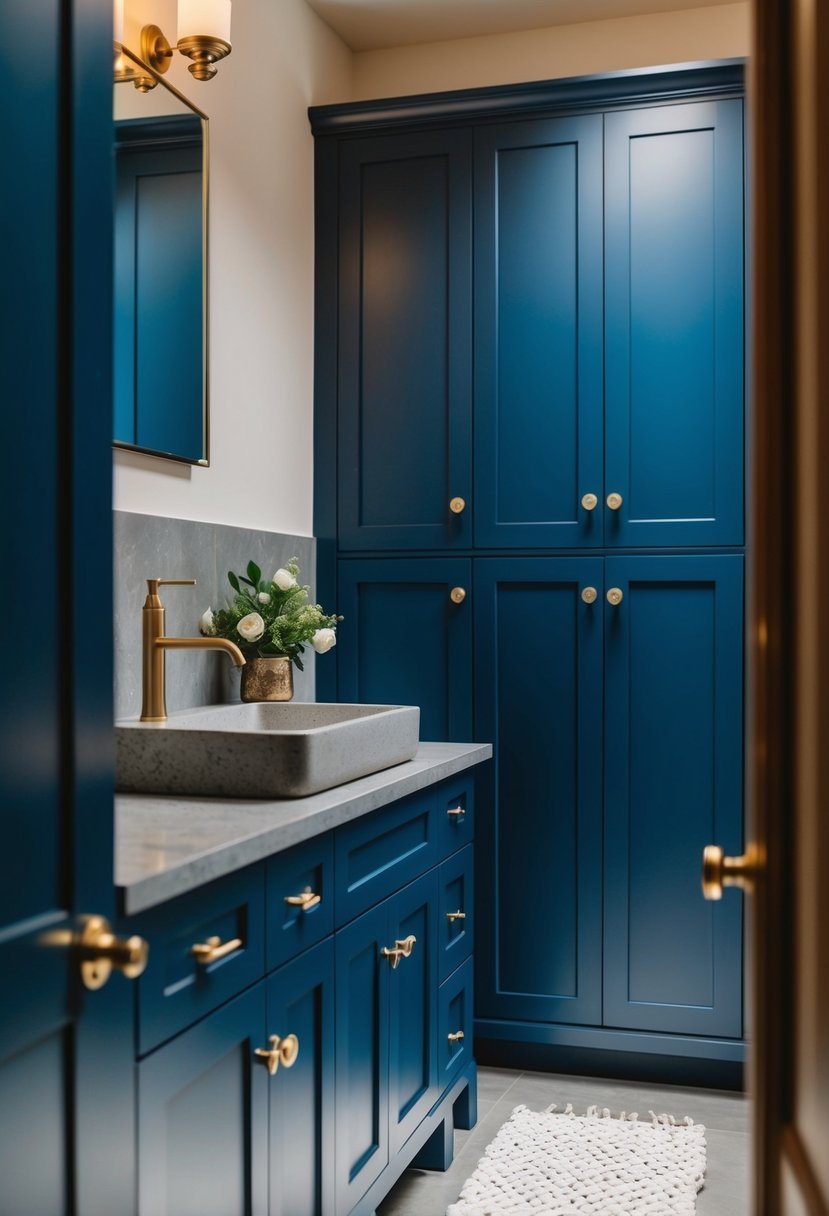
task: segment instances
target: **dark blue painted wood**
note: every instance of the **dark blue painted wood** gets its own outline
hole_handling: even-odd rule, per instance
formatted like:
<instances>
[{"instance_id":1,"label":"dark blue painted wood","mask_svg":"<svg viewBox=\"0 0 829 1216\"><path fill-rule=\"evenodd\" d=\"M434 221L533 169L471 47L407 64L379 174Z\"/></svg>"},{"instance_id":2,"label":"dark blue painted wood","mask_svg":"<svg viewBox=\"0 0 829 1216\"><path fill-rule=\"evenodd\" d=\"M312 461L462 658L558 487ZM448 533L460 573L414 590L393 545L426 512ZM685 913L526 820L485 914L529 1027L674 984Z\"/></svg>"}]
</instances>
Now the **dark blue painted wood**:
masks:
<instances>
[{"instance_id":1,"label":"dark blue painted wood","mask_svg":"<svg viewBox=\"0 0 829 1216\"><path fill-rule=\"evenodd\" d=\"M438 1085L443 1090L471 1060L473 1051L473 962L470 957L440 988L438 996L438 1042L437 1051ZM449 1036L463 1033L463 1038L453 1041Z\"/></svg>"},{"instance_id":2,"label":"dark blue painted wood","mask_svg":"<svg viewBox=\"0 0 829 1216\"><path fill-rule=\"evenodd\" d=\"M468 131L345 142L340 151L339 438L339 545L347 550L468 547L471 539L470 511L455 516L448 507L454 495L470 501L471 463L471 151Z\"/></svg>"},{"instance_id":3,"label":"dark blue painted wood","mask_svg":"<svg viewBox=\"0 0 829 1216\"><path fill-rule=\"evenodd\" d=\"M139 1216L265 1216L268 1211L268 1088L282 1078L272 1078L253 1052L266 1044L266 985L262 981L141 1062L138 1069L139 1111Z\"/></svg>"},{"instance_id":4,"label":"dark blue painted wood","mask_svg":"<svg viewBox=\"0 0 829 1216\"><path fill-rule=\"evenodd\" d=\"M469 845L440 866L439 916L438 921L439 955L439 979L441 983L471 954L473 948L475 920L473 878L473 848ZM463 913L463 919L456 917L457 912Z\"/></svg>"},{"instance_id":5,"label":"dark blue painted wood","mask_svg":"<svg viewBox=\"0 0 829 1216\"><path fill-rule=\"evenodd\" d=\"M338 700L417 705L421 708L420 739L469 741L472 721L471 687L472 669L471 595L461 605L450 601L450 591L457 586L471 591L471 562L463 559L378 559L340 562L338 605L345 618L338 630Z\"/></svg>"},{"instance_id":6,"label":"dark blue painted wood","mask_svg":"<svg viewBox=\"0 0 829 1216\"><path fill-rule=\"evenodd\" d=\"M621 546L665 546L740 545L743 540L743 156L742 101L730 100L615 113L606 117L606 493L618 492L624 498L620 511L606 510L606 543Z\"/></svg>"},{"instance_id":7,"label":"dark blue painted wood","mask_svg":"<svg viewBox=\"0 0 829 1216\"><path fill-rule=\"evenodd\" d=\"M269 859L267 866L267 965L270 970L318 942L334 930L334 833L326 833ZM320 903L306 908L286 903L287 898L296 896L308 890L320 897Z\"/></svg>"},{"instance_id":8,"label":"dark blue painted wood","mask_svg":"<svg viewBox=\"0 0 829 1216\"><path fill-rule=\"evenodd\" d=\"M388 945L413 935L416 939L410 957L401 960L389 978L389 1093L390 1155L397 1153L434 1104L438 1096L437 1062L436 1058L438 967L438 870L433 869L397 894L391 902Z\"/></svg>"},{"instance_id":9,"label":"dark blue painted wood","mask_svg":"<svg viewBox=\"0 0 829 1216\"><path fill-rule=\"evenodd\" d=\"M584 510L580 499L589 492L601 499L603 479L603 400L602 115L481 127L475 133L475 542L478 547L601 546L603 533L601 510Z\"/></svg>"},{"instance_id":10,"label":"dark blue painted wood","mask_svg":"<svg viewBox=\"0 0 829 1216\"><path fill-rule=\"evenodd\" d=\"M336 907L335 916L338 927L390 895L436 864L438 859L435 791L428 788L380 811L377 815L361 818L338 829L335 835Z\"/></svg>"},{"instance_id":11,"label":"dark blue painted wood","mask_svg":"<svg viewBox=\"0 0 829 1216\"><path fill-rule=\"evenodd\" d=\"M606 651L605 882L604 1023L609 1026L739 1038L742 1032L742 907L740 901L704 902L698 885L702 847L715 840L731 853L742 850L742 685L743 559L737 555L607 558L606 584L620 588L625 598L616 609L605 603Z\"/></svg>"},{"instance_id":12,"label":"dark blue painted wood","mask_svg":"<svg viewBox=\"0 0 829 1216\"><path fill-rule=\"evenodd\" d=\"M335 1061L334 946L330 938L277 971L268 981L267 996L268 1034L297 1035L300 1053L291 1069L281 1068L270 1085L269 1145L270 1195L269 1216L312 1216L334 1212Z\"/></svg>"},{"instance_id":13,"label":"dark blue painted wood","mask_svg":"<svg viewBox=\"0 0 829 1216\"><path fill-rule=\"evenodd\" d=\"M495 742L495 806L488 783L479 789L477 916L479 957L477 1007L482 1016L585 1023L601 1022L602 882L601 870L603 570L600 558L512 559L478 560L475 579L477 668L476 695L476 738ZM599 599L590 606L581 601L581 591L589 585L597 589Z\"/></svg>"}]
</instances>

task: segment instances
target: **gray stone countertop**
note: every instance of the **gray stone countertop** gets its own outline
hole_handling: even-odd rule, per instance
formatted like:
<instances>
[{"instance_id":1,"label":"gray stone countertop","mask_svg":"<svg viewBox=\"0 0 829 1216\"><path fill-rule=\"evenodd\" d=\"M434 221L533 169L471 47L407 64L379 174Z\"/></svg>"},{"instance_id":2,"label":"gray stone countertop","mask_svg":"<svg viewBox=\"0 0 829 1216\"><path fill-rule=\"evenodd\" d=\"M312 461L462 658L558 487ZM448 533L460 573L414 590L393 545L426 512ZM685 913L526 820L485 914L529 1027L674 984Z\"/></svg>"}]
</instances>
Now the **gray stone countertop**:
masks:
<instances>
[{"instance_id":1,"label":"gray stone countertop","mask_svg":"<svg viewBox=\"0 0 829 1216\"><path fill-rule=\"evenodd\" d=\"M262 800L126 794L115 796L115 883L121 894L123 914L138 913L446 779L491 758L493 748L488 744L421 743L414 760L303 799Z\"/></svg>"}]
</instances>

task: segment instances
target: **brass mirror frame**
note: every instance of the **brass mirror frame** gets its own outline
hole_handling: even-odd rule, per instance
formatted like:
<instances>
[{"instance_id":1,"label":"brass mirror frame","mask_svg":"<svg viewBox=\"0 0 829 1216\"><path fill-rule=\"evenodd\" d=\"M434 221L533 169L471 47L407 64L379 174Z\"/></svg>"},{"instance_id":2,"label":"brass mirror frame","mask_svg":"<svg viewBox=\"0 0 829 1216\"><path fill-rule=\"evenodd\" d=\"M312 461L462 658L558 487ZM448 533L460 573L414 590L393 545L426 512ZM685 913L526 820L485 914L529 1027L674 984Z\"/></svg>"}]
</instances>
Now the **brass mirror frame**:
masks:
<instances>
[{"instance_id":1,"label":"brass mirror frame","mask_svg":"<svg viewBox=\"0 0 829 1216\"><path fill-rule=\"evenodd\" d=\"M159 85L171 93L201 120L203 140L202 159L202 414L203 454L201 458L195 459L113 439L112 446L120 450L148 455L197 467L210 467L209 316L209 164L210 158L209 117L173 84L122 43L115 41L113 45L115 55L121 54L140 69L140 74L154 81L153 88ZM130 81L119 83L122 88L130 88Z\"/></svg>"}]
</instances>

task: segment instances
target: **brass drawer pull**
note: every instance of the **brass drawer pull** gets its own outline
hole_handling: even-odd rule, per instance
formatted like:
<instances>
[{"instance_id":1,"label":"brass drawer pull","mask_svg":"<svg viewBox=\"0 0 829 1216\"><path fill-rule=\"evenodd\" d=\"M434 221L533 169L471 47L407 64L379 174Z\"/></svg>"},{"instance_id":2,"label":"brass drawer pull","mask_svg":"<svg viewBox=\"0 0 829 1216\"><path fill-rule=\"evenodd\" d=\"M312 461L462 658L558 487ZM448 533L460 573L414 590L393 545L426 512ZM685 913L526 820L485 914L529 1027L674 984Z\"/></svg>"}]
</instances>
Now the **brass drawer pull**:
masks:
<instances>
[{"instance_id":1,"label":"brass drawer pull","mask_svg":"<svg viewBox=\"0 0 829 1216\"><path fill-rule=\"evenodd\" d=\"M449 1043L455 1043L465 1039L465 1033L461 1030L453 1033L449 1033L447 1037Z\"/></svg>"},{"instance_id":2,"label":"brass drawer pull","mask_svg":"<svg viewBox=\"0 0 829 1216\"><path fill-rule=\"evenodd\" d=\"M584 603L588 605L593 604L597 599L598 595L597 588L590 586L586 586L581 593L581 598Z\"/></svg>"},{"instance_id":3,"label":"brass drawer pull","mask_svg":"<svg viewBox=\"0 0 829 1216\"><path fill-rule=\"evenodd\" d=\"M381 951L381 955L389 959L392 969L397 969L401 958L410 958L417 939L414 935L410 935L403 939L396 940L394 947L383 947Z\"/></svg>"},{"instance_id":4,"label":"brass drawer pull","mask_svg":"<svg viewBox=\"0 0 829 1216\"><path fill-rule=\"evenodd\" d=\"M615 607L622 603L624 597L623 592L619 587L613 587L608 590L606 597L609 604Z\"/></svg>"},{"instance_id":5,"label":"brass drawer pull","mask_svg":"<svg viewBox=\"0 0 829 1216\"><path fill-rule=\"evenodd\" d=\"M106 918L92 914L87 919L78 940L81 961L80 966L83 985L89 990L96 991L106 984L113 970L118 970L128 979L138 978L146 968L149 956L149 947L147 942L137 935L124 939L116 936Z\"/></svg>"},{"instance_id":6,"label":"brass drawer pull","mask_svg":"<svg viewBox=\"0 0 829 1216\"><path fill-rule=\"evenodd\" d=\"M466 809L462 806L458 806L454 808L447 809L447 816L459 819L465 817L466 813Z\"/></svg>"},{"instance_id":7,"label":"brass drawer pull","mask_svg":"<svg viewBox=\"0 0 829 1216\"><path fill-rule=\"evenodd\" d=\"M452 498L449 503L450 511L454 514L461 514L465 510L466 504L465 500L462 497L458 496Z\"/></svg>"},{"instance_id":8,"label":"brass drawer pull","mask_svg":"<svg viewBox=\"0 0 829 1216\"><path fill-rule=\"evenodd\" d=\"M290 1068L295 1064L299 1051L299 1042L296 1034L290 1034L281 1039L277 1034L269 1037L270 1048L255 1048L255 1056L265 1064L271 1076L275 1076L281 1063L284 1068Z\"/></svg>"},{"instance_id":9,"label":"brass drawer pull","mask_svg":"<svg viewBox=\"0 0 829 1216\"><path fill-rule=\"evenodd\" d=\"M446 917L449 922L454 922L458 920L466 920L466 913L458 909L456 912L447 912Z\"/></svg>"},{"instance_id":10,"label":"brass drawer pull","mask_svg":"<svg viewBox=\"0 0 829 1216\"><path fill-rule=\"evenodd\" d=\"M608 495L606 501L608 508L615 511L620 509L623 503L623 498L621 494L617 492L613 492Z\"/></svg>"},{"instance_id":11,"label":"brass drawer pull","mask_svg":"<svg viewBox=\"0 0 829 1216\"><path fill-rule=\"evenodd\" d=\"M585 511L593 511L598 504L598 497L593 493L586 493L581 500L581 505Z\"/></svg>"},{"instance_id":12,"label":"brass drawer pull","mask_svg":"<svg viewBox=\"0 0 829 1216\"><path fill-rule=\"evenodd\" d=\"M298 907L303 911L307 911L316 906L321 902L321 896L311 891L308 886L304 891L298 895L290 896L285 897L284 902L289 905Z\"/></svg>"},{"instance_id":13,"label":"brass drawer pull","mask_svg":"<svg viewBox=\"0 0 829 1216\"><path fill-rule=\"evenodd\" d=\"M456 605L463 603L466 597L466 590L462 587L458 586L451 589L450 596L451 601Z\"/></svg>"},{"instance_id":14,"label":"brass drawer pull","mask_svg":"<svg viewBox=\"0 0 829 1216\"><path fill-rule=\"evenodd\" d=\"M220 936L211 936L203 943L198 943L192 946L190 952L194 957L199 965L206 966L216 962L226 957L242 948L244 942L239 938L235 938L222 943Z\"/></svg>"}]
</instances>

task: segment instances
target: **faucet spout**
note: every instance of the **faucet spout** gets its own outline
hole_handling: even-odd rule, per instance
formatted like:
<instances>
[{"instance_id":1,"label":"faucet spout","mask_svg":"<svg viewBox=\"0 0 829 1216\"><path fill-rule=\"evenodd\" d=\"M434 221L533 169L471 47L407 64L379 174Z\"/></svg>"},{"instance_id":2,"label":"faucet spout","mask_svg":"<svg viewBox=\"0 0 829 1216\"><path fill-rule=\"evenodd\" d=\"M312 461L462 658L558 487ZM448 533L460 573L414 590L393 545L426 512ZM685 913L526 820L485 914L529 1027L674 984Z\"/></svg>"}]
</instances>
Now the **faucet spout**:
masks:
<instances>
[{"instance_id":1,"label":"faucet spout","mask_svg":"<svg viewBox=\"0 0 829 1216\"><path fill-rule=\"evenodd\" d=\"M155 645L164 649L198 649L223 651L229 655L236 667L243 667L247 662L239 647L228 639L204 637L164 637L155 638Z\"/></svg>"}]
</instances>

